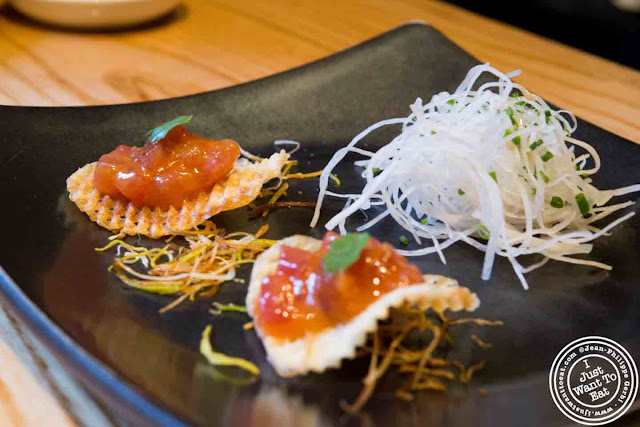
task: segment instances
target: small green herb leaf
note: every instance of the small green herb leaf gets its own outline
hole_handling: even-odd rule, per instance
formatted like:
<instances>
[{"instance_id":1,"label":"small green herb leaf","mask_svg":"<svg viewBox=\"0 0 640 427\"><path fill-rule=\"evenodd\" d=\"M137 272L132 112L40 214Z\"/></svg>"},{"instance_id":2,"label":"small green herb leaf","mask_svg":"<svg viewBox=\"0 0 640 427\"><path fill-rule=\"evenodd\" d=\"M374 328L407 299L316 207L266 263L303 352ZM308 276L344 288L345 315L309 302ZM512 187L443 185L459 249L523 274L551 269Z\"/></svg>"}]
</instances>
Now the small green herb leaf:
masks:
<instances>
[{"instance_id":1,"label":"small green herb leaf","mask_svg":"<svg viewBox=\"0 0 640 427\"><path fill-rule=\"evenodd\" d=\"M490 173L489 171L489 175L496 183L498 182L496 173L495 171L491 171Z\"/></svg>"},{"instance_id":2,"label":"small green herb leaf","mask_svg":"<svg viewBox=\"0 0 640 427\"><path fill-rule=\"evenodd\" d=\"M180 116L172 120L162 124L155 128L149 131L147 134L149 137L149 142L154 142L164 138L170 130L179 125L185 124L190 122L193 118L192 114L187 116Z\"/></svg>"},{"instance_id":3,"label":"small green herb leaf","mask_svg":"<svg viewBox=\"0 0 640 427\"><path fill-rule=\"evenodd\" d=\"M520 147L521 143L521 138L520 136L516 136L516 137L512 139L512 142L518 147Z\"/></svg>"},{"instance_id":4,"label":"small green herb leaf","mask_svg":"<svg viewBox=\"0 0 640 427\"><path fill-rule=\"evenodd\" d=\"M373 168L372 173L373 171L374 176L375 176L379 175L382 171L382 169L378 168Z\"/></svg>"},{"instance_id":5,"label":"small green herb leaf","mask_svg":"<svg viewBox=\"0 0 640 427\"><path fill-rule=\"evenodd\" d=\"M426 218L423 218L420 222L421 224L426 225L427 225L428 221L428 218L424 217Z\"/></svg>"},{"instance_id":6,"label":"small green herb leaf","mask_svg":"<svg viewBox=\"0 0 640 427\"><path fill-rule=\"evenodd\" d=\"M452 105L456 104L455 103L455 100L453 99L451 99L447 101L447 104Z\"/></svg>"},{"instance_id":7,"label":"small green herb leaf","mask_svg":"<svg viewBox=\"0 0 640 427\"><path fill-rule=\"evenodd\" d=\"M404 235L401 235L399 238L400 243L405 246L408 245L409 241L408 237Z\"/></svg>"},{"instance_id":8,"label":"small green herb leaf","mask_svg":"<svg viewBox=\"0 0 640 427\"><path fill-rule=\"evenodd\" d=\"M545 110L544 115L545 113L545 120L546 124L550 124L549 123L551 116L551 111L549 110Z\"/></svg>"},{"instance_id":9,"label":"small green herb leaf","mask_svg":"<svg viewBox=\"0 0 640 427\"><path fill-rule=\"evenodd\" d=\"M463 190L459 188L457 191L459 196L460 195L461 196L466 194Z\"/></svg>"},{"instance_id":10,"label":"small green herb leaf","mask_svg":"<svg viewBox=\"0 0 640 427\"><path fill-rule=\"evenodd\" d=\"M352 233L338 238L331 243L329 252L324 256L323 263L323 268L327 273L332 274L346 269L351 265L358 260L362 251L370 239L369 233Z\"/></svg>"},{"instance_id":11,"label":"small green herb leaf","mask_svg":"<svg viewBox=\"0 0 640 427\"><path fill-rule=\"evenodd\" d=\"M438 133L434 130L432 130L430 131L431 135L434 135Z\"/></svg>"}]
</instances>

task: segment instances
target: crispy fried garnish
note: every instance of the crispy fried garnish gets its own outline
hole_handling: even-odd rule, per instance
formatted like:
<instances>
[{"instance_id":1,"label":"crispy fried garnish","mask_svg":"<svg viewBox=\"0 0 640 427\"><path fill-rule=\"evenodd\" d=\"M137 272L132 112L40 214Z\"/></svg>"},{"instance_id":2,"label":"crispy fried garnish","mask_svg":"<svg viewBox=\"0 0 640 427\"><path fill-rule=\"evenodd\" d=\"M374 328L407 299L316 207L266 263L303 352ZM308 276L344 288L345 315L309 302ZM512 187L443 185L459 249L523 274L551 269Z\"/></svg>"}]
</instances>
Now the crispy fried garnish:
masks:
<instances>
[{"instance_id":1,"label":"crispy fried garnish","mask_svg":"<svg viewBox=\"0 0 640 427\"><path fill-rule=\"evenodd\" d=\"M245 370L256 376L260 374L259 368L253 362L237 357L231 357L222 353L216 352L213 349L210 338L211 330L211 325L208 325L203 331L200 343L200 352L207 360L211 365L218 366L234 366Z\"/></svg>"},{"instance_id":2,"label":"crispy fried garnish","mask_svg":"<svg viewBox=\"0 0 640 427\"><path fill-rule=\"evenodd\" d=\"M474 335L471 336L471 339L480 347L484 349L488 349L492 347L492 344L485 342L474 334Z\"/></svg>"},{"instance_id":3,"label":"crispy fried garnish","mask_svg":"<svg viewBox=\"0 0 640 427\"><path fill-rule=\"evenodd\" d=\"M373 393L378 379L393 365L398 366L398 373L410 375L408 386L397 390L395 394L397 398L408 401L413 400L413 392L426 389L443 391L447 388L443 380L452 381L456 380L464 384L470 382L473 374L484 367L485 361L466 367L461 361L436 358L432 356L448 335L448 327L470 323L482 326L502 325L502 322L471 318L449 320L439 311L436 318L421 310L406 306L401 308L393 309L388 322L381 324L375 332L371 334L371 346L364 346L361 353L369 353L371 358L369 370L363 381L364 386L360 394L352 404L342 406L348 413L357 414ZM421 349L409 349L404 343L411 330L425 331L430 330L432 337L428 344ZM383 362L377 363L381 357Z\"/></svg>"},{"instance_id":4,"label":"crispy fried garnish","mask_svg":"<svg viewBox=\"0 0 640 427\"><path fill-rule=\"evenodd\" d=\"M254 323L255 322L251 321L244 324L243 325L243 329L245 330L249 330L253 329L254 325Z\"/></svg>"},{"instance_id":5,"label":"crispy fried garnish","mask_svg":"<svg viewBox=\"0 0 640 427\"><path fill-rule=\"evenodd\" d=\"M277 241L261 238L269 230L267 225L260 228L254 235L243 232L227 233L210 221L206 221L201 226L192 230L172 235L161 248L136 247L118 239L112 241L104 247L95 250L102 251L117 246L116 256L111 268L122 281L129 286L149 292L164 294L181 294L178 298L163 308L161 312L169 310L188 298L193 300L197 296L213 296L222 282L235 280L236 268L240 265L254 262L257 255L273 245ZM174 244L175 237L182 237L188 246ZM217 310L224 309L229 310L229 306L218 306ZM141 273L140 265L147 272ZM138 264L138 268L134 268L134 264ZM236 311L241 307L235 306Z\"/></svg>"},{"instance_id":6,"label":"crispy fried garnish","mask_svg":"<svg viewBox=\"0 0 640 427\"><path fill-rule=\"evenodd\" d=\"M126 201L114 199L98 192L94 185L93 177L97 163L91 163L79 169L67 179L67 189L71 200L97 224L114 232L123 232L129 235L140 234L155 238L191 229L220 212L234 209L248 204L258 197L264 183L274 178L280 178L289 155L283 151L268 158L255 163L242 159L237 162L229 176L223 181L214 185L210 192L200 194L197 199L185 202L181 209L172 208L166 209L144 207L138 208Z\"/></svg>"},{"instance_id":7,"label":"crispy fried garnish","mask_svg":"<svg viewBox=\"0 0 640 427\"><path fill-rule=\"evenodd\" d=\"M249 217L254 218L260 216L264 216L274 209L289 207L315 207L317 203L313 202L275 202L273 203L269 203L253 208L249 213Z\"/></svg>"}]
</instances>

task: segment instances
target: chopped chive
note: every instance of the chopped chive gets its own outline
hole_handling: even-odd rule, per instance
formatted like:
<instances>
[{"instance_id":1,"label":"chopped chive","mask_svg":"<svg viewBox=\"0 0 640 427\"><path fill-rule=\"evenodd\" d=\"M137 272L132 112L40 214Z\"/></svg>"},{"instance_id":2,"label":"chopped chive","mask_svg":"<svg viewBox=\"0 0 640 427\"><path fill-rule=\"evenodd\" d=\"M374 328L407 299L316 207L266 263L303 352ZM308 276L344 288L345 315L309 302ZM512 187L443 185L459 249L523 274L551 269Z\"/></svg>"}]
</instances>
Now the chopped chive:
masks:
<instances>
[{"instance_id":1,"label":"chopped chive","mask_svg":"<svg viewBox=\"0 0 640 427\"><path fill-rule=\"evenodd\" d=\"M549 181L549 180L548 176L545 175L543 171L539 171L540 175L545 183L548 183Z\"/></svg>"},{"instance_id":2,"label":"chopped chive","mask_svg":"<svg viewBox=\"0 0 640 427\"><path fill-rule=\"evenodd\" d=\"M587 174L582 174L581 177L585 179L589 177L591 175Z\"/></svg>"},{"instance_id":3,"label":"chopped chive","mask_svg":"<svg viewBox=\"0 0 640 427\"><path fill-rule=\"evenodd\" d=\"M532 196L533 195L535 196L537 193L537 188L533 188L532 192Z\"/></svg>"},{"instance_id":4,"label":"chopped chive","mask_svg":"<svg viewBox=\"0 0 640 427\"><path fill-rule=\"evenodd\" d=\"M466 194L463 190L459 188L457 191L459 196L460 194L461 196Z\"/></svg>"},{"instance_id":5,"label":"chopped chive","mask_svg":"<svg viewBox=\"0 0 640 427\"><path fill-rule=\"evenodd\" d=\"M544 115L545 113L545 120L546 124L549 124L550 119L551 115L551 111L549 110L545 110Z\"/></svg>"},{"instance_id":6,"label":"chopped chive","mask_svg":"<svg viewBox=\"0 0 640 427\"><path fill-rule=\"evenodd\" d=\"M550 202L550 205L555 208L561 208L564 206L564 202L561 198L557 196L553 196Z\"/></svg>"},{"instance_id":7,"label":"chopped chive","mask_svg":"<svg viewBox=\"0 0 640 427\"><path fill-rule=\"evenodd\" d=\"M518 136L514 138L513 137L512 141L515 145L519 147L521 142L521 138ZM504 136L507 136L513 133L512 129L506 129L504 133Z\"/></svg>"},{"instance_id":8,"label":"chopped chive","mask_svg":"<svg viewBox=\"0 0 640 427\"><path fill-rule=\"evenodd\" d=\"M451 99L447 101L447 104L452 105L456 104L455 103L455 100L453 99Z\"/></svg>"},{"instance_id":9,"label":"chopped chive","mask_svg":"<svg viewBox=\"0 0 640 427\"><path fill-rule=\"evenodd\" d=\"M526 103L523 101L519 101L515 103L517 104L516 105L520 106L524 106Z\"/></svg>"},{"instance_id":10,"label":"chopped chive","mask_svg":"<svg viewBox=\"0 0 640 427\"><path fill-rule=\"evenodd\" d=\"M541 157L541 158L543 162L547 162L548 161L554 157L552 153L548 151L546 151Z\"/></svg>"},{"instance_id":11,"label":"chopped chive","mask_svg":"<svg viewBox=\"0 0 640 427\"><path fill-rule=\"evenodd\" d=\"M400 243L405 246L408 245L409 241L407 236L403 235L402 234L399 238Z\"/></svg>"},{"instance_id":12,"label":"chopped chive","mask_svg":"<svg viewBox=\"0 0 640 427\"><path fill-rule=\"evenodd\" d=\"M514 114L513 110L511 107L507 107L506 109L506 113L507 113L513 125L517 125L517 123L513 116Z\"/></svg>"},{"instance_id":13,"label":"chopped chive","mask_svg":"<svg viewBox=\"0 0 640 427\"><path fill-rule=\"evenodd\" d=\"M514 98L519 98L521 96L520 93L516 92L515 92L510 96Z\"/></svg>"},{"instance_id":14,"label":"chopped chive","mask_svg":"<svg viewBox=\"0 0 640 427\"><path fill-rule=\"evenodd\" d=\"M579 193L575 195L575 199L582 215L586 217L589 213L590 207L588 202L584 194L585 193Z\"/></svg>"},{"instance_id":15,"label":"chopped chive","mask_svg":"<svg viewBox=\"0 0 640 427\"><path fill-rule=\"evenodd\" d=\"M434 135L438 133L434 130L431 130L430 134L431 132L431 135Z\"/></svg>"},{"instance_id":16,"label":"chopped chive","mask_svg":"<svg viewBox=\"0 0 640 427\"><path fill-rule=\"evenodd\" d=\"M373 172L374 176L376 176L382 172L382 169L378 168L373 168Z\"/></svg>"},{"instance_id":17,"label":"chopped chive","mask_svg":"<svg viewBox=\"0 0 640 427\"><path fill-rule=\"evenodd\" d=\"M428 219L427 218L423 218L420 222L421 224L426 225L428 223Z\"/></svg>"},{"instance_id":18,"label":"chopped chive","mask_svg":"<svg viewBox=\"0 0 640 427\"><path fill-rule=\"evenodd\" d=\"M538 139L531 144L529 148L533 151L534 150L538 147L543 144L544 141L542 139Z\"/></svg>"},{"instance_id":19,"label":"chopped chive","mask_svg":"<svg viewBox=\"0 0 640 427\"><path fill-rule=\"evenodd\" d=\"M486 226L484 225L482 225L478 227L477 232L478 236L483 239L486 240L488 240L490 236L490 232Z\"/></svg>"},{"instance_id":20,"label":"chopped chive","mask_svg":"<svg viewBox=\"0 0 640 427\"><path fill-rule=\"evenodd\" d=\"M496 183L498 182L497 178L496 173L495 171L491 171L490 173L489 171L489 176L491 176L491 177Z\"/></svg>"}]
</instances>

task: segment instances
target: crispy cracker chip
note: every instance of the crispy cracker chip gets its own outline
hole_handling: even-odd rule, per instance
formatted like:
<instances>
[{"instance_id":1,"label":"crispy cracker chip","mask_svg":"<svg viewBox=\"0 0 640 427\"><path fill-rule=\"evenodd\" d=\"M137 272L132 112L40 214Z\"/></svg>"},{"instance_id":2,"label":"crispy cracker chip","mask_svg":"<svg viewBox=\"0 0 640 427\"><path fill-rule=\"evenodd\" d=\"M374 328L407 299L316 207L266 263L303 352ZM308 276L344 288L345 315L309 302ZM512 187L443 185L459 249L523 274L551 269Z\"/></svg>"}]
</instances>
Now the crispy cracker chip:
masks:
<instances>
[{"instance_id":1,"label":"crispy cracker chip","mask_svg":"<svg viewBox=\"0 0 640 427\"><path fill-rule=\"evenodd\" d=\"M88 164L78 170L67 179L67 189L71 200L97 224L114 232L122 231L129 235L141 234L154 238L158 238L179 231L190 230L212 216L224 211L235 209L248 204L257 197L264 183L281 175L281 170L289 156L284 150L254 164L246 159L239 159L231 172L225 180L214 185L210 192L200 194L197 199L185 203L180 210L173 207L166 209L144 207L138 208L125 201L115 199L99 193L94 186L93 175L98 162Z\"/></svg>"},{"instance_id":2,"label":"crispy cracker chip","mask_svg":"<svg viewBox=\"0 0 640 427\"><path fill-rule=\"evenodd\" d=\"M357 347L366 343L367 334L376 330L378 321L388 318L390 308L400 307L406 304L424 309L432 308L441 312L446 310L457 311L461 310L474 311L479 305L479 298L467 288L458 285L455 280L437 275L423 275L424 283L397 289L382 296L362 312L347 323L293 340L276 339L263 334L256 322L255 327L265 347L268 359L280 376L289 377L313 372L321 373L330 368L339 368L342 360L355 357ZM252 273L246 301L248 313L254 318L259 303L261 284L264 277L276 271L281 245L288 245L311 251L319 249L322 241L308 237L297 235L284 239L260 255L256 261Z\"/></svg>"}]
</instances>

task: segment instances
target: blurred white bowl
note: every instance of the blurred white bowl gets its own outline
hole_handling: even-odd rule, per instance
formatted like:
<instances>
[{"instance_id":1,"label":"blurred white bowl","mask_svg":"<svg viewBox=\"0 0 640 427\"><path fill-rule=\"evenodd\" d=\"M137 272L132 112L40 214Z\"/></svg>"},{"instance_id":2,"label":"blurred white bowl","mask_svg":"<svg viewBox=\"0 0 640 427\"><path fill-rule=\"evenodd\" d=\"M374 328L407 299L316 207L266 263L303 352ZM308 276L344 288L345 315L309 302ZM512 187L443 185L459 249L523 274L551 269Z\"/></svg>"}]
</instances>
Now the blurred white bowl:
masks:
<instances>
[{"instance_id":1,"label":"blurred white bowl","mask_svg":"<svg viewBox=\"0 0 640 427\"><path fill-rule=\"evenodd\" d=\"M9 0L13 7L22 13L34 19L51 24L79 28L108 28L130 26L158 18L168 13L178 5L179 0Z\"/></svg>"}]
</instances>

